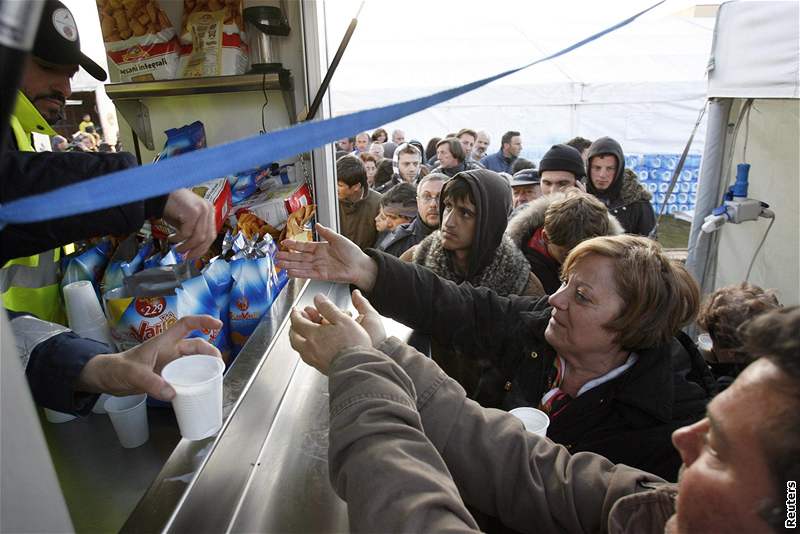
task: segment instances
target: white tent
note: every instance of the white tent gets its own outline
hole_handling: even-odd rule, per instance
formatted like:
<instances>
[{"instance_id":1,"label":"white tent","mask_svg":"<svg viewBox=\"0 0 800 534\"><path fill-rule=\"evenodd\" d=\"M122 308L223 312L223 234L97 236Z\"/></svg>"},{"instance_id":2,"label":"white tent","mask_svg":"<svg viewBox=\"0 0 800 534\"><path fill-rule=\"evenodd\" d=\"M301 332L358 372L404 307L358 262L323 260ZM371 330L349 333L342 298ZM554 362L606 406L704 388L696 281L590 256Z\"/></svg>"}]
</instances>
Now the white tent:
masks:
<instances>
[{"instance_id":1,"label":"white tent","mask_svg":"<svg viewBox=\"0 0 800 534\"><path fill-rule=\"evenodd\" d=\"M397 126L421 141L465 127L488 130L493 140L489 151L497 151L502 132L513 129L522 132L523 156L536 161L551 145L578 135L593 139L607 134L619 140L627 153L681 153L705 99L705 74L713 27L713 18L695 17L694 3L672 0L630 24L560 58L528 69L456 99L388 125L389 130ZM403 2L367 2L359 18L359 25L332 84L333 110L337 114L388 104L482 78L545 56L632 15L653 3L647 0L592 3L576 0L552 3L499 0L492 2L407 0ZM335 47L357 5L328 2L329 46ZM702 154L704 133L702 126L691 152Z\"/></svg>"},{"instance_id":2,"label":"white tent","mask_svg":"<svg viewBox=\"0 0 800 534\"><path fill-rule=\"evenodd\" d=\"M719 8L711 57L708 88L709 107L708 128L694 221L691 230L687 266L700 282L704 292L744 280L748 266L769 225L766 219L736 225L727 224L711 235L701 232L702 219L721 203L724 192L735 179L736 163L751 163L749 197L766 202L776 215L775 222L753 266L750 282L765 288L776 288L782 304L800 304L800 157L797 150L800 145L800 39L800 4L795 1L781 2L732 2L724 4ZM752 107L749 113L743 112L752 98Z\"/></svg>"}]
</instances>

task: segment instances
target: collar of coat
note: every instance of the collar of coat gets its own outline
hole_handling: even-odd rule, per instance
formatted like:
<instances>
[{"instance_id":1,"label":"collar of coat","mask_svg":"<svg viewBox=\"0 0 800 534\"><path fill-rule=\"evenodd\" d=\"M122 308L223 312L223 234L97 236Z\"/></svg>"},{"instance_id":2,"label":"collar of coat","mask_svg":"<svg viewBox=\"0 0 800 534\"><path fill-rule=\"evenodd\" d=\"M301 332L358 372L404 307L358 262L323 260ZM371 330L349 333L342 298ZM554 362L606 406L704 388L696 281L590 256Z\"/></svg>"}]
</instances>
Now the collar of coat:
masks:
<instances>
[{"instance_id":1,"label":"collar of coat","mask_svg":"<svg viewBox=\"0 0 800 534\"><path fill-rule=\"evenodd\" d=\"M645 201L650 202L652 198L652 194L644 188L638 179L638 175L632 170L625 168L622 177L622 184L618 198L608 198L598 197L602 201L610 208L614 208L622 206L626 206L638 202Z\"/></svg>"},{"instance_id":2,"label":"collar of coat","mask_svg":"<svg viewBox=\"0 0 800 534\"><path fill-rule=\"evenodd\" d=\"M22 92L18 90L17 99L13 115L17 119L24 130L29 134L35 132L50 136L58 135L42 116L36 108Z\"/></svg>"},{"instance_id":3,"label":"collar of coat","mask_svg":"<svg viewBox=\"0 0 800 534\"><path fill-rule=\"evenodd\" d=\"M510 220L507 227L506 234L517 247L524 250L533 233L544 225L545 212L553 202L562 199L566 196L564 193L552 193L552 194L541 197L529 203L521 208ZM622 235L625 231L614 215L608 214L609 220L609 235Z\"/></svg>"},{"instance_id":4,"label":"collar of coat","mask_svg":"<svg viewBox=\"0 0 800 534\"><path fill-rule=\"evenodd\" d=\"M530 265L520 250L505 235L495 252L491 263L469 280L465 280L455 272L449 253L442 247L440 230L437 230L424 239L414 251L414 262L429 268L441 277L460 283L466 281L476 287L486 287L503 296L521 294L528 283L530 275Z\"/></svg>"}]
</instances>

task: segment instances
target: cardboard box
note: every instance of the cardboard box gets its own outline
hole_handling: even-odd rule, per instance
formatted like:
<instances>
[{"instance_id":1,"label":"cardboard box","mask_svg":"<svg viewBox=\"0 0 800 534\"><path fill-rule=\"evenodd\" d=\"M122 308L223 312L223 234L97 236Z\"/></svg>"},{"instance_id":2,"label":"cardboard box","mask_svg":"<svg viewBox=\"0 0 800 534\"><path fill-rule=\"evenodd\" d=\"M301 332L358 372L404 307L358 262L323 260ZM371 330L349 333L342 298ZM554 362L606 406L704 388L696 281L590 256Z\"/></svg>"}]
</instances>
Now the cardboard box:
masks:
<instances>
[{"instance_id":1,"label":"cardboard box","mask_svg":"<svg viewBox=\"0 0 800 534\"><path fill-rule=\"evenodd\" d=\"M256 194L233 206L233 210L235 214L245 211L252 213L265 222L276 228L282 228L288 218L289 214L306 205L312 204L310 191L306 183L300 182L270 189Z\"/></svg>"}]
</instances>

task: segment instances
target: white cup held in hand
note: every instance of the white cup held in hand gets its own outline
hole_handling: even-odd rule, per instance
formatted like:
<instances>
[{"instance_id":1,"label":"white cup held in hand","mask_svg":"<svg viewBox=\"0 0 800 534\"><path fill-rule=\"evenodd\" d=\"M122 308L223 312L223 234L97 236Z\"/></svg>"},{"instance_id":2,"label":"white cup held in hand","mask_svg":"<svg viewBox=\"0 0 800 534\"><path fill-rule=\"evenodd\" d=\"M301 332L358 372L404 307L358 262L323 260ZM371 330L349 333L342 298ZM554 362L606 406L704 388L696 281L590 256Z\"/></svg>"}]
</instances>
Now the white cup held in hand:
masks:
<instances>
[{"instance_id":1,"label":"white cup held in hand","mask_svg":"<svg viewBox=\"0 0 800 534\"><path fill-rule=\"evenodd\" d=\"M215 435L222 426L222 376L224 369L224 362L219 358L206 355L191 355L179 358L168 364L162 371L162 376L174 389L176 394L172 401L182 437L189 440L199 440Z\"/></svg>"},{"instance_id":2,"label":"white cup held in hand","mask_svg":"<svg viewBox=\"0 0 800 534\"><path fill-rule=\"evenodd\" d=\"M548 415L544 412L535 408L529 407L520 407L510 410L509 413L513 415L523 422L524 427L527 431L541 436L545 436L550 422Z\"/></svg>"},{"instance_id":3,"label":"white cup held in hand","mask_svg":"<svg viewBox=\"0 0 800 534\"><path fill-rule=\"evenodd\" d=\"M135 448L145 443L149 438L149 430L147 417L146 394L119 397L112 396L107 399L104 406L110 418L121 444L125 448Z\"/></svg>"}]
</instances>

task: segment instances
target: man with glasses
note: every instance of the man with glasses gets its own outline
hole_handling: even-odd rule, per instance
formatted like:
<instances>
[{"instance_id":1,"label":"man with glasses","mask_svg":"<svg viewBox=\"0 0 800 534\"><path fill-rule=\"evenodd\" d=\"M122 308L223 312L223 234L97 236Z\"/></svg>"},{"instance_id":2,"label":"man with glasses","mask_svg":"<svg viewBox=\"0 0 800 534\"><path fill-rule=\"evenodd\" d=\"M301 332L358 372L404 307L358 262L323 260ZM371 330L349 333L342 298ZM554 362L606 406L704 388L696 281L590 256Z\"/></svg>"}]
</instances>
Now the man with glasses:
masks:
<instances>
[{"instance_id":1,"label":"man with glasses","mask_svg":"<svg viewBox=\"0 0 800 534\"><path fill-rule=\"evenodd\" d=\"M439 212L439 196L444 183L448 179L446 175L438 173L431 173L421 179L417 187L417 216L412 222L398 226L380 245L379 249L398 257L415 245L419 243L433 231L438 229L440 221Z\"/></svg>"}]
</instances>

